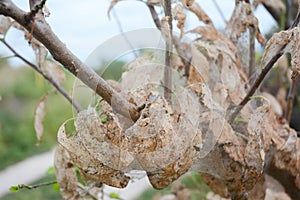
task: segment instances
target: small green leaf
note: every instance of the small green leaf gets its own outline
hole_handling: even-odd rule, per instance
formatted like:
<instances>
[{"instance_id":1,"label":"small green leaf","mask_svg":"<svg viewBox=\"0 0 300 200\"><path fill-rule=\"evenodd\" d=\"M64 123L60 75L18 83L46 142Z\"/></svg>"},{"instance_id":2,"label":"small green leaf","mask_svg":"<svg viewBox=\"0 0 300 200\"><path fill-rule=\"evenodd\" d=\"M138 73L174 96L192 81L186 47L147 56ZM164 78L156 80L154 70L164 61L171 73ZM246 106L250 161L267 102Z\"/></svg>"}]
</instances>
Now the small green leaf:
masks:
<instances>
[{"instance_id":1,"label":"small green leaf","mask_svg":"<svg viewBox=\"0 0 300 200\"><path fill-rule=\"evenodd\" d=\"M101 114L99 117L101 121L102 124L105 124L107 121L107 116L105 114Z\"/></svg>"},{"instance_id":2,"label":"small green leaf","mask_svg":"<svg viewBox=\"0 0 300 200\"><path fill-rule=\"evenodd\" d=\"M55 192L59 192L60 191L60 187L58 183L54 183L56 184L53 184L53 188Z\"/></svg>"},{"instance_id":3,"label":"small green leaf","mask_svg":"<svg viewBox=\"0 0 300 200\"><path fill-rule=\"evenodd\" d=\"M47 171L47 175L54 175L55 173L55 171L54 166L50 166L52 167L49 167Z\"/></svg>"},{"instance_id":4,"label":"small green leaf","mask_svg":"<svg viewBox=\"0 0 300 200\"><path fill-rule=\"evenodd\" d=\"M12 186L10 187L10 191L14 192L18 192L20 188L19 188L18 184L17 186Z\"/></svg>"},{"instance_id":5,"label":"small green leaf","mask_svg":"<svg viewBox=\"0 0 300 200\"><path fill-rule=\"evenodd\" d=\"M119 194L115 193L111 193L110 192L109 197L115 199L120 199L120 198Z\"/></svg>"}]
</instances>

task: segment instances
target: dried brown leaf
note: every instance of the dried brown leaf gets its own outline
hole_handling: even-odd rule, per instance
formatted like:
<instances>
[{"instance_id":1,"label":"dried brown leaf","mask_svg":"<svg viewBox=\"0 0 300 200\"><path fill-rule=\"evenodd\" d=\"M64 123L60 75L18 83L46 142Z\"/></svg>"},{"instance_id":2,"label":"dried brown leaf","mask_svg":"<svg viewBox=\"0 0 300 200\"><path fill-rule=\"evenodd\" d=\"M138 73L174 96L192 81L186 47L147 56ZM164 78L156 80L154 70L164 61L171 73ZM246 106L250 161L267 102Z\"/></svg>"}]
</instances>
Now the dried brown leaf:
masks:
<instances>
[{"instance_id":1,"label":"dried brown leaf","mask_svg":"<svg viewBox=\"0 0 300 200\"><path fill-rule=\"evenodd\" d=\"M31 44L33 50L35 54L36 60L37 65L40 67L42 66L46 59L48 52L48 51L39 41L34 38L32 38L32 36L28 33L26 34L25 32L25 38L28 39L28 40Z\"/></svg>"},{"instance_id":2,"label":"dried brown leaf","mask_svg":"<svg viewBox=\"0 0 300 200\"><path fill-rule=\"evenodd\" d=\"M214 41L218 39L219 35L217 30L212 26L199 26L194 29L189 31L189 32L199 34L203 36L203 38L208 39L206 40Z\"/></svg>"},{"instance_id":3,"label":"dried brown leaf","mask_svg":"<svg viewBox=\"0 0 300 200\"><path fill-rule=\"evenodd\" d=\"M203 23L207 24L213 25L213 23L209 16L206 13L197 2L194 1L190 6L187 6L187 9L194 13L197 16L199 20L205 22ZM186 5L186 3L183 4Z\"/></svg>"},{"instance_id":4,"label":"dried brown leaf","mask_svg":"<svg viewBox=\"0 0 300 200\"><path fill-rule=\"evenodd\" d=\"M38 142L39 145L41 141L44 129L43 123L45 118L46 112L46 106L47 94L40 99L40 100L35 110L34 117L34 127L35 129Z\"/></svg>"},{"instance_id":5,"label":"dried brown leaf","mask_svg":"<svg viewBox=\"0 0 300 200\"><path fill-rule=\"evenodd\" d=\"M181 0L182 3L187 7L191 6L193 4L195 0Z\"/></svg>"},{"instance_id":6,"label":"dried brown leaf","mask_svg":"<svg viewBox=\"0 0 300 200\"><path fill-rule=\"evenodd\" d=\"M180 33L181 31L180 37L182 37L184 33L184 26L186 19L186 14L185 14L182 6L178 4L178 5L175 6L172 10L172 14L174 17L174 19L178 21L177 23L177 27L180 29Z\"/></svg>"},{"instance_id":7,"label":"dried brown leaf","mask_svg":"<svg viewBox=\"0 0 300 200\"><path fill-rule=\"evenodd\" d=\"M262 59L262 66L265 66L275 55L281 49L286 45L290 43L292 38L292 31L290 30L286 30L288 31L281 31L278 33L274 33L271 38L267 43L265 49Z\"/></svg>"},{"instance_id":8,"label":"dried brown leaf","mask_svg":"<svg viewBox=\"0 0 300 200\"><path fill-rule=\"evenodd\" d=\"M44 46L44 45L34 38L31 33L29 33L26 29L16 22L13 22L13 27L19 30L24 32L24 36L27 41L28 41L32 48L35 54L37 66L41 67L45 61L46 57L47 57L48 51Z\"/></svg>"},{"instance_id":9,"label":"dried brown leaf","mask_svg":"<svg viewBox=\"0 0 300 200\"><path fill-rule=\"evenodd\" d=\"M108 9L107 13L109 20L110 18L110 13L111 11L114 7L119 1L120 0L111 0L111 2Z\"/></svg>"},{"instance_id":10,"label":"dried brown leaf","mask_svg":"<svg viewBox=\"0 0 300 200\"><path fill-rule=\"evenodd\" d=\"M99 182L104 183L111 186L121 188L126 187L130 178L126 176L125 177L124 173L113 169L105 165L99 160L94 156L90 154L88 150L85 149L84 145L81 140L76 133L72 133L67 136L66 129L66 122L59 128L58 135L58 141L67 151L69 155L69 160L80 169L82 174L85 181L90 182Z\"/></svg>"},{"instance_id":11,"label":"dried brown leaf","mask_svg":"<svg viewBox=\"0 0 300 200\"><path fill-rule=\"evenodd\" d=\"M8 31L11 26L12 22L11 22L10 18L2 15L0 15L0 34L1 34L5 35L7 31Z\"/></svg>"},{"instance_id":12,"label":"dried brown leaf","mask_svg":"<svg viewBox=\"0 0 300 200\"><path fill-rule=\"evenodd\" d=\"M292 56L291 65L292 73L291 78L294 79L298 76L299 76L300 72L300 46L299 48L300 42L300 29L299 27L295 27L293 30L293 41L291 47L291 58Z\"/></svg>"},{"instance_id":13,"label":"dried brown leaf","mask_svg":"<svg viewBox=\"0 0 300 200\"><path fill-rule=\"evenodd\" d=\"M94 109L90 108L90 109L80 112L75 122L75 126L78 133L78 136L81 140L86 150L97 159L102 162L107 166L113 169L118 170L123 170L127 168L134 159L133 153L129 152L126 147L127 140L125 137L124 132L122 132L120 125L118 122L116 117L110 116L106 116L107 120L104 124L100 122L100 118L98 117L97 113Z\"/></svg>"},{"instance_id":14,"label":"dried brown leaf","mask_svg":"<svg viewBox=\"0 0 300 200\"><path fill-rule=\"evenodd\" d=\"M56 63L49 61L45 61L42 67L42 70L49 76L59 85L62 85L65 80L66 77L64 72L63 71Z\"/></svg>"},{"instance_id":15,"label":"dried brown leaf","mask_svg":"<svg viewBox=\"0 0 300 200\"><path fill-rule=\"evenodd\" d=\"M63 147L59 145L56 149L54 159L54 163L55 171L57 182L59 185L61 194L64 199L79 199L79 195L77 191L76 192L77 184L77 177L75 171L73 170L73 166L70 162L70 158L68 153Z\"/></svg>"},{"instance_id":16,"label":"dried brown leaf","mask_svg":"<svg viewBox=\"0 0 300 200\"><path fill-rule=\"evenodd\" d=\"M251 5L242 1L236 6L230 19L227 25L225 30L226 34L233 42L237 42L239 40L237 39L241 37L241 34L245 32L249 27L254 26L254 27L256 31L256 38L261 45L265 44L266 40L262 34L261 34L258 26L258 22L257 18L253 15L253 13L251 9Z\"/></svg>"},{"instance_id":17,"label":"dried brown leaf","mask_svg":"<svg viewBox=\"0 0 300 200\"><path fill-rule=\"evenodd\" d=\"M264 134L265 126L268 126L267 122L268 118L268 115L270 111L270 106L267 100L263 99L262 99L256 104L260 104L262 103L263 105L257 108L252 115L248 123L248 128L247 126L248 134L248 142L245 151L245 160L248 166L254 168L258 175L262 173L265 159L264 144L263 146L262 135Z\"/></svg>"}]
</instances>

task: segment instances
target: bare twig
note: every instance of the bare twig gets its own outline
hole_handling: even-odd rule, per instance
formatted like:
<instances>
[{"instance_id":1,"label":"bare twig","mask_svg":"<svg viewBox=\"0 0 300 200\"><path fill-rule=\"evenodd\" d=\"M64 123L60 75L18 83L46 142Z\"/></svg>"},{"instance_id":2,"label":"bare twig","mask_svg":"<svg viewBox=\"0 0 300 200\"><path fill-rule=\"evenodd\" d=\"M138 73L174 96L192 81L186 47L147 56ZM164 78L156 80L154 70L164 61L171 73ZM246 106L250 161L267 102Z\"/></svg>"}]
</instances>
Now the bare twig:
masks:
<instances>
[{"instance_id":1,"label":"bare twig","mask_svg":"<svg viewBox=\"0 0 300 200\"><path fill-rule=\"evenodd\" d=\"M52 185L57 183L57 181L49 181L51 182L46 182L34 185L19 184L18 187L18 189L25 189L23 188L27 189L32 190L30 189L35 189L40 187Z\"/></svg>"},{"instance_id":2,"label":"bare twig","mask_svg":"<svg viewBox=\"0 0 300 200\"><path fill-rule=\"evenodd\" d=\"M52 55L54 59L60 63L75 76L93 90L99 95L107 102L111 105L112 103L112 99L113 97L114 110L119 113L125 116L130 118L135 122L139 117L139 113L132 104L131 104L122 96L118 93L104 80L90 68L87 66L74 55L59 38L58 38L44 19L35 20L34 23L26 20L27 13L18 7L10 0L4 0L0 2L0 14L11 17L30 32L32 30L32 35L46 47Z\"/></svg>"},{"instance_id":3,"label":"bare twig","mask_svg":"<svg viewBox=\"0 0 300 200\"><path fill-rule=\"evenodd\" d=\"M179 56L185 67L185 75L188 76L189 74L189 69L191 62L191 56L188 54L190 54L190 50L189 48L187 53L187 49L182 48L182 44L179 38L173 35L172 36L172 41L177 52ZM157 29L161 31L161 22L155 9L154 6L147 3L146 3L149 9L153 20L157 28Z\"/></svg>"},{"instance_id":4,"label":"bare twig","mask_svg":"<svg viewBox=\"0 0 300 200\"><path fill-rule=\"evenodd\" d=\"M296 94L298 81L299 80L299 76L296 76L293 80L292 78L292 83L290 87L288 95L287 108L285 115L286 120L289 124L290 123L292 111L293 109L293 105Z\"/></svg>"},{"instance_id":5,"label":"bare twig","mask_svg":"<svg viewBox=\"0 0 300 200\"><path fill-rule=\"evenodd\" d=\"M12 52L13 52L16 57L20 58L20 59L31 67L45 78L50 83L68 100L77 111L78 112L80 112L82 109L78 103L70 97L68 93L55 81L54 82L53 78L44 73L41 69L32 63L30 62L14 50L5 40L1 39L0 41Z\"/></svg>"},{"instance_id":6,"label":"bare twig","mask_svg":"<svg viewBox=\"0 0 300 200\"><path fill-rule=\"evenodd\" d=\"M255 73L256 70L254 69L256 68L255 63L255 36L256 32L255 27L251 26L249 28L250 37L249 38L250 42L249 49L250 49L249 56L249 69L248 74L249 80L250 82L248 83L253 84L253 79L251 78Z\"/></svg>"},{"instance_id":7,"label":"bare twig","mask_svg":"<svg viewBox=\"0 0 300 200\"><path fill-rule=\"evenodd\" d=\"M257 90L264 79L265 77L279 58L282 56L284 48L287 46L285 44L272 58L266 65L263 69L261 73L254 83L250 90L239 105L233 109L233 112L229 113L228 122L231 123L232 123L236 116L248 102L255 92Z\"/></svg>"},{"instance_id":8,"label":"bare twig","mask_svg":"<svg viewBox=\"0 0 300 200\"><path fill-rule=\"evenodd\" d=\"M169 17L168 22L169 28L170 40L168 41L166 41L166 49L165 60L164 79L164 96L167 101L171 104L172 100L172 53L171 55L172 51L173 44L172 37L173 39L172 28L172 15L171 4L171 0L164 0L164 8L165 16L167 16Z\"/></svg>"},{"instance_id":9,"label":"bare twig","mask_svg":"<svg viewBox=\"0 0 300 200\"><path fill-rule=\"evenodd\" d=\"M147 5L149 9L154 22L157 28L157 29L161 30L161 23L158 16L157 12L155 10L154 6L152 5L147 4Z\"/></svg>"},{"instance_id":10,"label":"bare twig","mask_svg":"<svg viewBox=\"0 0 300 200\"><path fill-rule=\"evenodd\" d=\"M253 85L247 94L244 98L239 105L233 108L232 107L229 109L232 109L227 118L229 123L232 123L235 118L237 115L248 102L250 99L250 98L255 92L257 90L264 79L265 77L272 68L273 66L276 62L283 54L284 49L286 48L287 44L285 44L278 50L266 65L263 69L261 73L254 83ZM299 25L300 19L300 11L299 9L296 17L293 23L289 29L291 29Z\"/></svg>"}]
</instances>

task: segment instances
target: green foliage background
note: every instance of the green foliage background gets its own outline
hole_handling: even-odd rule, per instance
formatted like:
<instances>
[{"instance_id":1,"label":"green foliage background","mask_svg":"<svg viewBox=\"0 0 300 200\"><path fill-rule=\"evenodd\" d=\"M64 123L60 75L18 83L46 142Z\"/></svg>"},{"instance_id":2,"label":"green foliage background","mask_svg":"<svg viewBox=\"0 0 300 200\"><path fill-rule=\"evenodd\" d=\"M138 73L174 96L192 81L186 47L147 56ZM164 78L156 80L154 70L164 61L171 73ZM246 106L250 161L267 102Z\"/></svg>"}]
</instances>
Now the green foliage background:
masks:
<instances>
[{"instance_id":1,"label":"green foliage background","mask_svg":"<svg viewBox=\"0 0 300 200\"><path fill-rule=\"evenodd\" d=\"M0 165L0 170L31 155L47 151L54 147L56 143L56 136L58 128L62 122L71 117L72 117L72 109L70 104L60 95L39 75L28 67L12 68L3 60L0 64L0 94L1 98L0 105L0 156L1 160ZM34 128L34 111L41 97L47 93L49 93L47 103L47 108L46 117L44 123L44 132L42 142L39 146L36 146L37 140ZM68 75L64 86L68 90L72 89L73 79Z\"/></svg>"}]
</instances>

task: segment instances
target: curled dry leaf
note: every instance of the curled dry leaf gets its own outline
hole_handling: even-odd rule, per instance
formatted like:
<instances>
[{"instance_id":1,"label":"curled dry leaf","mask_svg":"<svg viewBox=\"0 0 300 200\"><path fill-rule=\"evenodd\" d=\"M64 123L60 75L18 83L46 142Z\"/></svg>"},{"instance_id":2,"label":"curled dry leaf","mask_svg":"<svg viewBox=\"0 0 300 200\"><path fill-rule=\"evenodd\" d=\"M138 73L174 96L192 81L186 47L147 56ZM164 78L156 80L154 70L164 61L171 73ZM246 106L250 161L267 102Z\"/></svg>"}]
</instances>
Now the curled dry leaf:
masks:
<instances>
[{"instance_id":1,"label":"curled dry leaf","mask_svg":"<svg viewBox=\"0 0 300 200\"><path fill-rule=\"evenodd\" d=\"M61 146L59 145L56 149L54 159L54 163L55 171L57 182L59 185L61 194L64 199L78 199L79 195L77 191L76 192L77 184L78 180L75 172L73 169L73 165L68 161L70 160L68 152Z\"/></svg>"},{"instance_id":2,"label":"curled dry leaf","mask_svg":"<svg viewBox=\"0 0 300 200\"><path fill-rule=\"evenodd\" d=\"M43 65L42 66L42 70L55 81L58 85L62 85L65 80L65 74L61 68L55 63L50 61L45 61Z\"/></svg>"},{"instance_id":3,"label":"curled dry leaf","mask_svg":"<svg viewBox=\"0 0 300 200\"><path fill-rule=\"evenodd\" d=\"M197 2L193 1L193 4L192 1L189 1L190 2L189 4L190 4L189 6L187 6L187 1L185 1L183 3L184 6L187 6L187 9L189 10L192 12L198 17L199 20L205 23L205 24L210 24L210 25L213 25L213 23L209 16L206 13ZM190 3L192 3L191 5Z\"/></svg>"},{"instance_id":4,"label":"curled dry leaf","mask_svg":"<svg viewBox=\"0 0 300 200\"><path fill-rule=\"evenodd\" d=\"M297 75L298 77L300 73L300 51L299 47L300 43L300 29L299 27L295 27L293 30L293 39L291 47L291 65L292 73L291 77L293 80L296 79Z\"/></svg>"},{"instance_id":5,"label":"curled dry leaf","mask_svg":"<svg viewBox=\"0 0 300 200\"><path fill-rule=\"evenodd\" d=\"M183 36L184 32L184 26L186 19L186 14L185 14L182 6L180 5L176 5L172 10L172 14L174 17L174 19L178 21L177 23L177 27L179 28L181 33L180 36L181 37Z\"/></svg>"},{"instance_id":6,"label":"curled dry leaf","mask_svg":"<svg viewBox=\"0 0 300 200\"><path fill-rule=\"evenodd\" d=\"M194 2L196 0L181 0L183 4L187 7L191 6Z\"/></svg>"},{"instance_id":7,"label":"curled dry leaf","mask_svg":"<svg viewBox=\"0 0 300 200\"><path fill-rule=\"evenodd\" d=\"M208 86L209 90L218 93L216 94L212 93L215 102L221 103L220 106L226 108L232 103L239 104L246 94L245 87L246 81L247 79L245 74L241 68L237 49L231 41L211 26L204 27L199 27L193 30L193 32L199 33L203 36L191 45L192 47L192 63L189 74L188 82L197 94L201 97L201 82ZM222 99L214 98L218 96L222 96ZM226 98L229 94L230 99Z\"/></svg>"},{"instance_id":8,"label":"curled dry leaf","mask_svg":"<svg viewBox=\"0 0 300 200\"><path fill-rule=\"evenodd\" d=\"M203 36L203 38L208 40L213 41L217 40L219 36L218 32L213 26L209 25L210 26L199 26L194 29L189 31L189 32L199 34Z\"/></svg>"},{"instance_id":9,"label":"curled dry leaf","mask_svg":"<svg viewBox=\"0 0 300 200\"><path fill-rule=\"evenodd\" d=\"M35 54L37 66L41 67L45 61L46 57L47 57L48 51L39 41L34 38L27 32L25 33L25 37L31 44L31 46Z\"/></svg>"},{"instance_id":10,"label":"curled dry leaf","mask_svg":"<svg viewBox=\"0 0 300 200\"><path fill-rule=\"evenodd\" d=\"M251 26L255 27L256 33L256 38L261 45L265 44L266 40L262 34L261 34L258 26L258 22L257 18L253 15L253 13L251 9L251 5L248 3L243 2L245 1L241 1L235 8L231 17L225 29L226 34L233 42L237 42L242 33L243 33Z\"/></svg>"},{"instance_id":11,"label":"curled dry leaf","mask_svg":"<svg viewBox=\"0 0 300 200\"><path fill-rule=\"evenodd\" d=\"M111 116L106 116L107 121L105 123L101 123L99 118L97 114L93 108L84 112L80 112L75 123L76 130L78 131L78 136L83 142L85 149L92 155L109 167L116 170L124 170L133 162L134 158L134 153L127 151L127 140L125 137L124 133L121 129L120 125L111 112Z\"/></svg>"},{"instance_id":12,"label":"curled dry leaf","mask_svg":"<svg viewBox=\"0 0 300 200\"><path fill-rule=\"evenodd\" d=\"M35 129L38 142L39 145L41 141L44 129L43 123L45 118L46 112L46 106L47 94L40 99L40 100L35 110L34 117L34 127Z\"/></svg>"},{"instance_id":13,"label":"curled dry leaf","mask_svg":"<svg viewBox=\"0 0 300 200\"><path fill-rule=\"evenodd\" d=\"M66 131L66 122L59 128L58 135L58 141L63 148L68 152L69 157L69 162L70 162L79 168L85 181L90 183L104 183L116 187L121 188L125 187L128 183L129 177L125 176L124 173L109 167L104 164L94 156L90 154L88 150L85 147L83 143L76 133L71 133L68 137ZM75 131L80 131L79 129Z\"/></svg>"},{"instance_id":14,"label":"curled dry leaf","mask_svg":"<svg viewBox=\"0 0 300 200\"><path fill-rule=\"evenodd\" d=\"M247 129L248 131L248 142L245 151L245 160L248 166L255 170L255 171L259 177L262 174L265 158L264 146L262 140L263 131L265 130L265 126L267 126L266 121L268 114L270 110L270 106L267 100L266 100L261 101L262 102L262 106L258 107L251 116L250 120L249 120ZM258 101L257 104L260 104Z\"/></svg>"},{"instance_id":15,"label":"curled dry leaf","mask_svg":"<svg viewBox=\"0 0 300 200\"><path fill-rule=\"evenodd\" d=\"M108 9L107 13L109 20L110 18L110 13L111 11L114 7L119 1L120 0L111 0L111 2Z\"/></svg>"},{"instance_id":16,"label":"curled dry leaf","mask_svg":"<svg viewBox=\"0 0 300 200\"><path fill-rule=\"evenodd\" d=\"M285 47L284 51L292 53L291 54L291 65L292 73L291 78L294 79L299 75L300 71L300 66L299 68L300 60L299 48L300 32L299 34L300 29L299 27L295 27L292 29L288 30L273 34L273 35L266 45L266 49L263 56L263 65L264 65L269 62L272 57L281 50L283 51L284 46Z\"/></svg>"},{"instance_id":17,"label":"curled dry leaf","mask_svg":"<svg viewBox=\"0 0 300 200\"><path fill-rule=\"evenodd\" d=\"M292 31L290 30L286 30L288 31L281 31L278 33L274 33L269 41L267 42L264 53L262 57L262 66L265 66L272 58L278 52L286 45L287 45L291 42L292 36Z\"/></svg>"},{"instance_id":18,"label":"curled dry leaf","mask_svg":"<svg viewBox=\"0 0 300 200\"><path fill-rule=\"evenodd\" d=\"M12 22L11 22L10 18L2 15L0 15L0 34L1 34L5 35L8 30L11 26Z\"/></svg>"},{"instance_id":19,"label":"curled dry leaf","mask_svg":"<svg viewBox=\"0 0 300 200\"><path fill-rule=\"evenodd\" d=\"M179 93L176 99L176 112L169 106L167 101L156 90L151 83L137 89L128 89L125 96L132 99L131 101L139 105L145 104L141 114L141 118L128 128L123 130L119 117L112 112L112 108L106 102L100 102L102 111L100 115L106 120L101 120L96 112L93 108L80 112L75 121L76 134L67 137L65 131L64 125L60 128L58 138L59 143L67 150L74 165L78 166L85 180L92 181L99 181L117 187L125 187L129 179L123 173L132 170L145 170L153 187L163 189L187 171L191 166L193 161L199 154L202 144L201 131L197 130L197 120L200 114L200 109L196 112L199 103L191 91L183 90ZM134 69L131 73L141 73ZM125 76L123 80L127 80Z\"/></svg>"}]
</instances>

